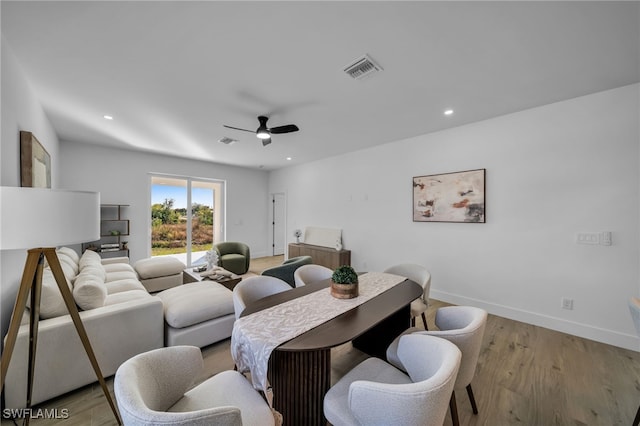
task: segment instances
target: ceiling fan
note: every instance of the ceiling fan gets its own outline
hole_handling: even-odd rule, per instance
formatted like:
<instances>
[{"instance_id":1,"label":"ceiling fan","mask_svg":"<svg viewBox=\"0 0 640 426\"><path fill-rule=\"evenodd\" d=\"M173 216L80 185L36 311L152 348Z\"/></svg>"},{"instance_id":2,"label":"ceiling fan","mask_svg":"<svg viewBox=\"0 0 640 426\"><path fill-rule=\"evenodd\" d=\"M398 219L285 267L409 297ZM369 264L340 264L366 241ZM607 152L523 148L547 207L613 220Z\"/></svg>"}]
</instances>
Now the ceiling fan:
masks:
<instances>
[{"instance_id":1,"label":"ceiling fan","mask_svg":"<svg viewBox=\"0 0 640 426\"><path fill-rule=\"evenodd\" d=\"M292 124L268 128L266 124L269 117L263 116L259 116L258 119L259 123L259 127L255 131L251 130L234 127L226 125L222 125L227 128L255 133L258 138L262 140L262 144L265 146L271 143L271 134L279 134L295 132L299 130L299 129L296 125Z\"/></svg>"}]
</instances>

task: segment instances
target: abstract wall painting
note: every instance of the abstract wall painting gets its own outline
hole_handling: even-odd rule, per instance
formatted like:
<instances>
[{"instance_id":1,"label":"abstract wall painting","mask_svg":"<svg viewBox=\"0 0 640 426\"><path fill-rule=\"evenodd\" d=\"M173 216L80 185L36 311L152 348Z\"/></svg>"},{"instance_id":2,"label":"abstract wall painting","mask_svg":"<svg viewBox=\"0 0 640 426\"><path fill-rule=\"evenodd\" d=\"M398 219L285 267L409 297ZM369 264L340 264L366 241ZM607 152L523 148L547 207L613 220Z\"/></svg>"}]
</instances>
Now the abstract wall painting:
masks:
<instances>
[{"instance_id":1,"label":"abstract wall painting","mask_svg":"<svg viewBox=\"0 0 640 426\"><path fill-rule=\"evenodd\" d=\"M485 223L485 169L472 170L434 175L418 176L413 178L413 222L445 222L468 223Z\"/></svg>"}]
</instances>

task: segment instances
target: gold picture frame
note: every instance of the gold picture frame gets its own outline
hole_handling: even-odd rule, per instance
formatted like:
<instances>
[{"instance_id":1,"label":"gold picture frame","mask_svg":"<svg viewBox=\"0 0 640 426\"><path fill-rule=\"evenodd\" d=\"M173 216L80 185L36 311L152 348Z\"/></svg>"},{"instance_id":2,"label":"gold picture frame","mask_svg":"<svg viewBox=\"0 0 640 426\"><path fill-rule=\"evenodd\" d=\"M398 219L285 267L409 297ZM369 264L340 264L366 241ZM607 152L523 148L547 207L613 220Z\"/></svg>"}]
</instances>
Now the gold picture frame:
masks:
<instances>
[{"instance_id":1,"label":"gold picture frame","mask_svg":"<svg viewBox=\"0 0 640 426\"><path fill-rule=\"evenodd\" d=\"M31 132L25 131L20 131L21 184L22 187L51 188L51 159L49 154L43 146Z\"/></svg>"}]
</instances>

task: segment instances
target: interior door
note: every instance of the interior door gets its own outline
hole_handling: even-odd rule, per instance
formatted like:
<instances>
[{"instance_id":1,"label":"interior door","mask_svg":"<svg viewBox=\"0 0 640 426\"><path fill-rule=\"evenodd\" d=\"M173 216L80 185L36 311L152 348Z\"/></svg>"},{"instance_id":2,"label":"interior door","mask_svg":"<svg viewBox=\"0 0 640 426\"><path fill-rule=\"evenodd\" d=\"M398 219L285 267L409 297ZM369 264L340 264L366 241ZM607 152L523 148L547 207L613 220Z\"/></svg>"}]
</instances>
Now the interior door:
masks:
<instances>
[{"instance_id":1,"label":"interior door","mask_svg":"<svg viewBox=\"0 0 640 426\"><path fill-rule=\"evenodd\" d=\"M285 193L274 193L272 196L272 243L273 255L282 255L285 251L286 230L285 221Z\"/></svg>"}]
</instances>

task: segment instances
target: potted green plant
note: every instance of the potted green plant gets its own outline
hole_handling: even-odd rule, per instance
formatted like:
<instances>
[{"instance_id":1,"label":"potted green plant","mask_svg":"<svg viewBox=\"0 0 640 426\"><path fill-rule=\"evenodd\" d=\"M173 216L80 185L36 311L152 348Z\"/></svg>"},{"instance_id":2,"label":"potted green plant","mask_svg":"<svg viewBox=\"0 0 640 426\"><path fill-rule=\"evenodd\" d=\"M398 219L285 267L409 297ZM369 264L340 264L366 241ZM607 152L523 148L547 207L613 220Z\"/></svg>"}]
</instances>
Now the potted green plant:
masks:
<instances>
[{"instance_id":1,"label":"potted green plant","mask_svg":"<svg viewBox=\"0 0 640 426\"><path fill-rule=\"evenodd\" d=\"M352 267L347 265L343 265L334 270L331 279L331 295L340 299L348 299L358 297L358 275Z\"/></svg>"}]
</instances>

